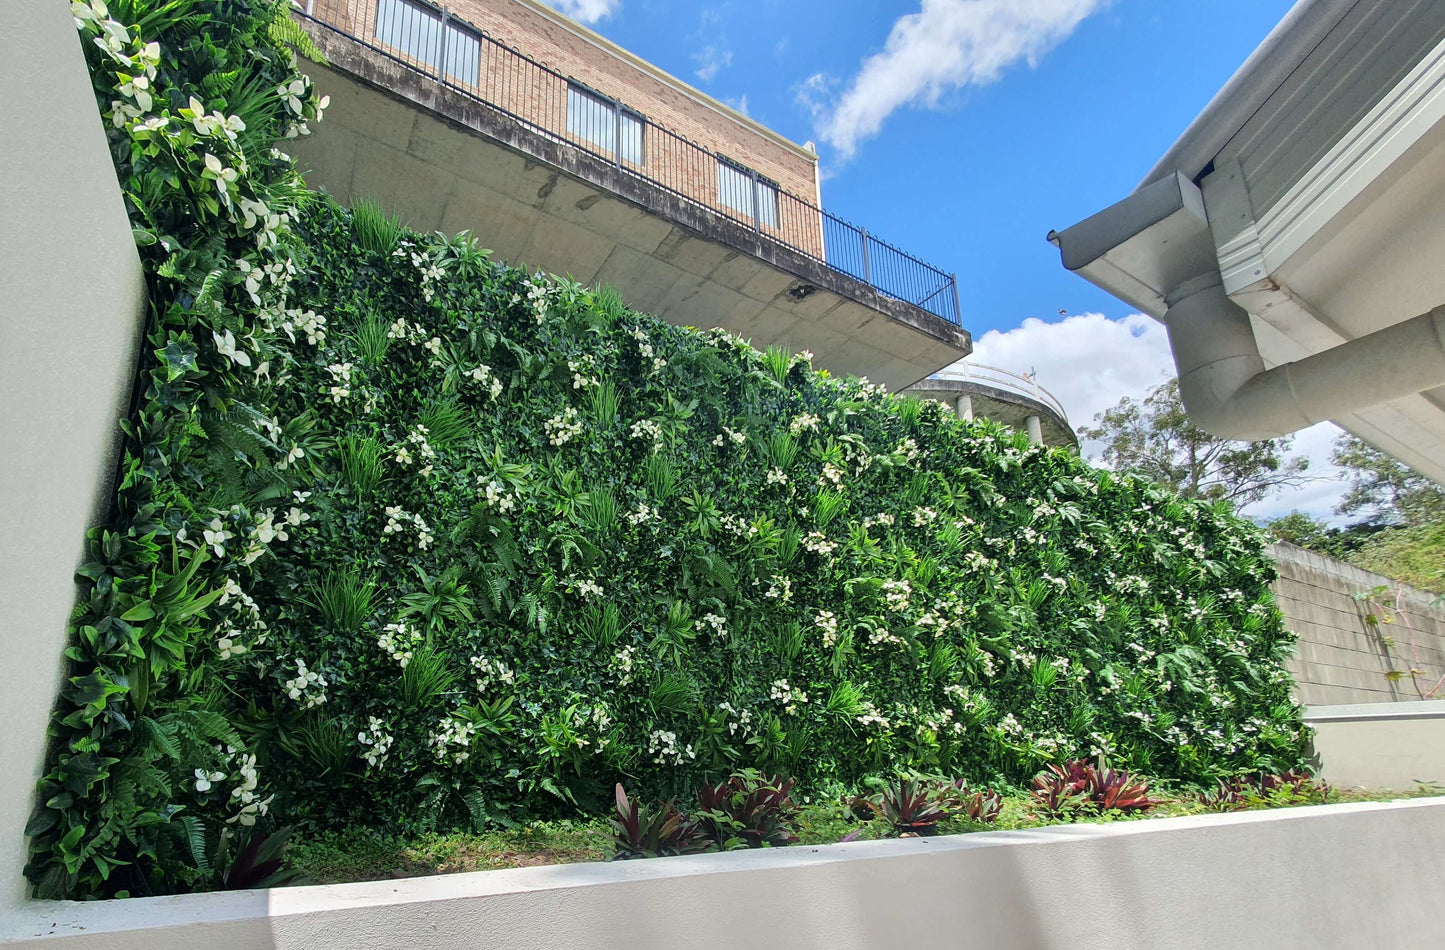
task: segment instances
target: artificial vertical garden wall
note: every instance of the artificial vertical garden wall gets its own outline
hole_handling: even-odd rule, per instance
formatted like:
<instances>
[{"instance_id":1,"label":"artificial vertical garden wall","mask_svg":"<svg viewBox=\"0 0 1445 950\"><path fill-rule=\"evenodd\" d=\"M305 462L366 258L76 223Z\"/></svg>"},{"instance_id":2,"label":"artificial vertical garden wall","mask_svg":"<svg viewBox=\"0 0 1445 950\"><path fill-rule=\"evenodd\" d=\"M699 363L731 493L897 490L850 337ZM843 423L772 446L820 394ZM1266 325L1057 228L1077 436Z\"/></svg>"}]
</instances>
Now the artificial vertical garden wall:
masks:
<instances>
[{"instance_id":1,"label":"artificial vertical garden wall","mask_svg":"<svg viewBox=\"0 0 1445 950\"><path fill-rule=\"evenodd\" d=\"M727 333L678 328L628 310L618 294L498 264L472 237L411 234L369 206L350 211L305 191L284 149L325 106L298 70L291 45L308 46L280 3L238 0L99 0L73 6L150 285L151 315L112 516L93 532L48 769L37 797L30 874L41 896L97 897L214 887L227 855L260 828L370 826L393 831L482 826L605 809L615 782L664 795L746 766L789 774L806 794L826 794L901 768L1018 783L1046 764L1086 755L1181 783L1298 765L1304 732L1281 661L1291 642L1269 597L1271 570L1256 530L1220 509L1184 502L985 424L964 424L941 408L812 370L807 355L757 350Z\"/></svg>"}]
</instances>

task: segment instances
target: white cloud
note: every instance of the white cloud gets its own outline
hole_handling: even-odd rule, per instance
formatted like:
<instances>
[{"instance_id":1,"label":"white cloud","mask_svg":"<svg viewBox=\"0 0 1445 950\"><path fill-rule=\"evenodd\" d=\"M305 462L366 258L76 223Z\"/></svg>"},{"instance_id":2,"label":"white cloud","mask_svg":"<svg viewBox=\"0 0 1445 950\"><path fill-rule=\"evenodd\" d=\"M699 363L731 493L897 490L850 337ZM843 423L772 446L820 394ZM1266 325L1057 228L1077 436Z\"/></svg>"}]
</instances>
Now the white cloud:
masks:
<instances>
[{"instance_id":1,"label":"white cloud","mask_svg":"<svg viewBox=\"0 0 1445 950\"><path fill-rule=\"evenodd\" d=\"M1161 322L1137 313L1115 321L1097 313L1069 316L1055 324L1029 317L1019 327L1003 332L991 329L975 342L975 351L969 362L989 365L1021 374L1036 372L1039 384L1060 399L1075 430L1093 423L1094 416L1115 405L1125 395L1139 398L1175 373L1166 332ZM1288 489L1243 510L1250 517L1268 519L1299 510L1338 525L1345 521L1331 511L1347 488L1330 459L1332 443L1340 430L1330 423L1323 423L1297 433L1293 449L1310 457L1310 471L1323 479L1296 489ZM1082 447L1085 457L1097 460L1101 446L1086 441Z\"/></svg>"},{"instance_id":2,"label":"white cloud","mask_svg":"<svg viewBox=\"0 0 1445 950\"><path fill-rule=\"evenodd\" d=\"M810 77L799 91L799 101L814 111L820 136L848 157L860 141L877 133L889 115L904 105L936 106L943 94L969 86L987 85L998 80L1005 69L1023 60L1031 66L1070 34L1083 19L1106 4L1109 0L923 0L921 10L896 20L882 50L866 58L842 95L830 104L830 78L821 74Z\"/></svg>"},{"instance_id":3,"label":"white cloud","mask_svg":"<svg viewBox=\"0 0 1445 950\"><path fill-rule=\"evenodd\" d=\"M566 15L586 24L593 24L611 15L621 7L621 0L543 0L549 5Z\"/></svg>"},{"instance_id":4,"label":"white cloud","mask_svg":"<svg viewBox=\"0 0 1445 950\"><path fill-rule=\"evenodd\" d=\"M1141 395L1173 375L1173 363L1164 325L1143 314L1134 314L1115 321L1097 313L1069 316L1059 322L1051 323L1029 317L1019 327L1005 332L990 330L975 342L975 351L969 362L991 365L1022 374L1036 371L1039 384L1060 398L1075 429L1091 424L1095 415L1114 405L1123 395ZM1098 454L1085 445L1086 455Z\"/></svg>"},{"instance_id":5,"label":"white cloud","mask_svg":"<svg viewBox=\"0 0 1445 950\"><path fill-rule=\"evenodd\" d=\"M728 98L724 100L727 105L744 115L751 117L748 102L748 95L745 93L737 98Z\"/></svg>"},{"instance_id":6,"label":"white cloud","mask_svg":"<svg viewBox=\"0 0 1445 950\"><path fill-rule=\"evenodd\" d=\"M699 65L694 74L702 81L709 82L723 69L730 65L733 57L731 49L717 45L709 45L691 55L694 62Z\"/></svg>"}]
</instances>

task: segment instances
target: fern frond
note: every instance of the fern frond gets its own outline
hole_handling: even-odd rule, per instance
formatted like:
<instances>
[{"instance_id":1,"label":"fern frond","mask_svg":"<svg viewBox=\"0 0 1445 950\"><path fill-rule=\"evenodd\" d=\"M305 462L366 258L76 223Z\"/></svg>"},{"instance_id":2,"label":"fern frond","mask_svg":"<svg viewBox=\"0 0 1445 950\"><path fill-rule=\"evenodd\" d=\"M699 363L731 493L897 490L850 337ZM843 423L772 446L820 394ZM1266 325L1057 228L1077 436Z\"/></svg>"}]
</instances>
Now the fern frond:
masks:
<instances>
[{"instance_id":1,"label":"fern frond","mask_svg":"<svg viewBox=\"0 0 1445 950\"><path fill-rule=\"evenodd\" d=\"M300 55L321 65L328 65L326 58L303 27L292 18L287 4L279 4L276 8L276 15L267 25L267 33L275 42L294 48Z\"/></svg>"}]
</instances>

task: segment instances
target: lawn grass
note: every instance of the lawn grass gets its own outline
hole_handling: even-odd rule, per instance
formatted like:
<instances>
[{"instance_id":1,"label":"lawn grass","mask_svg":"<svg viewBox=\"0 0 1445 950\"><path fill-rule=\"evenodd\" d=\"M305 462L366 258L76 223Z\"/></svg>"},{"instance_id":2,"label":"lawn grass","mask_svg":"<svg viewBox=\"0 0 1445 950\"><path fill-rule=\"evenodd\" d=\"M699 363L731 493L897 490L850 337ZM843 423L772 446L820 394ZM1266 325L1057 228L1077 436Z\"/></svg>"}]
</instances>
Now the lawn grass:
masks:
<instances>
[{"instance_id":1,"label":"lawn grass","mask_svg":"<svg viewBox=\"0 0 1445 950\"><path fill-rule=\"evenodd\" d=\"M611 831L606 818L540 822L517 829L479 833L440 833L409 837L389 836L363 829L297 836L287 855L304 878L296 883L324 884L391 879L462 872L608 860L612 854ZM803 803L796 820L797 847L892 837L894 829L883 819L861 822L851 819L839 803ZM940 834L1029 829L1069 823L1038 814L1025 794L1006 795L998 822L984 826L961 818L949 818L939 824ZM1156 793L1161 803L1146 813L1127 815L1115 812L1089 817L1089 823L1144 820L1209 813L1194 795ZM1428 785L1408 791L1330 790L1329 802L1389 801L1442 794L1438 786Z\"/></svg>"}]
</instances>

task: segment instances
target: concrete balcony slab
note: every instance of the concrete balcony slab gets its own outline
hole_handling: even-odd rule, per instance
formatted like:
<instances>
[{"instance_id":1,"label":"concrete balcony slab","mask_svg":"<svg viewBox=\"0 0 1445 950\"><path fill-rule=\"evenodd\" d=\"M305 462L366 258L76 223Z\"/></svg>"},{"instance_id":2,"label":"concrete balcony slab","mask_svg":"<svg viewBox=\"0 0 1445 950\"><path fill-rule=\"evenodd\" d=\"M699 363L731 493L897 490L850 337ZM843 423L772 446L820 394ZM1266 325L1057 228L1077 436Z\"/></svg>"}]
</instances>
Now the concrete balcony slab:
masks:
<instances>
[{"instance_id":1,"label":"concrete balcony slab","mask_svg":"<svg viewBox=\"0 0 1445 950\"><path fill-rule=\"evenodd\" d=\"M970 334L936 315L889 296L803 252L772 241L747 224L688 199L512 117L343 34L311 21L305 23L330 63L304 67L333 102L324 122L292 149L309 170L308 181L347 203L369 196L419 230L470 230L503 261L570 275L583 283L615 285L631 306L680 325L723 328L765 345L775 343L815 353L814 365L840 375L861 375L897 390L957 360L971 350Z\"/></svg>"}]
</instances>

